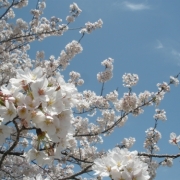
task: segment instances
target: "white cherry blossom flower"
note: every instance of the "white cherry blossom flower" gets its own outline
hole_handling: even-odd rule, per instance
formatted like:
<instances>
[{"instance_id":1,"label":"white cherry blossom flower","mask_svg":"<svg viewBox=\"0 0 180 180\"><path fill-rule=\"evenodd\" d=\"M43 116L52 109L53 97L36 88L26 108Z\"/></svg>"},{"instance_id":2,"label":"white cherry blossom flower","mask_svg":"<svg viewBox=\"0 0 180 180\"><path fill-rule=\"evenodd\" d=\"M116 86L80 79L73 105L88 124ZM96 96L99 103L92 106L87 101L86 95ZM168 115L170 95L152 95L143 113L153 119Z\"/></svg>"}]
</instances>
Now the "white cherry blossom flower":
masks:
<instances>
[{"instance_id":1,"label":"white cherry blossom flower","mask_svg":"<svg viewBox=\"0 0 180 180\"><path fill-rule=\"evenodd\" d=\"M150 177L148 173L148 165L142 161L140 159L137 155L137 151L130 152L126 149L121 149L117 147L116 147L105 156L101 158L96 159L92 168L95 172L95 174L103 177L104 176L108 176L115 180L123 179L124 177L124 180L130 180L135 179L148 180Z\"/></svg>"},{"instance_id":2,"label":"white cherry blossom flower","mask_svg":"<svg viewBox=\"0 0 180 180\"><path fill-rule=\"evenodd\" d=\"M163 90L165 92L169 92L170 90L170 86L165 82L161 83L163 84L159 83L158 82L157 86L159 90Z\"/></svg>"},{"instance_id":3,"label":"white cherry blossom flower","mask_svg":"<svg viewBox=\"0 0 180 180\"><path fill-rule=\"evenodd\" d=\"M37 150L33 148L34 149L31 149L27 152L25 156L27 157L27 161L29 162L33 160L36 160L38 165L43 165L44 163L44 158L48 157L47 156L47 154L43 151L37 151Z\"/></svg>"},{"instance_id":4,"label":"white cherry blossom flower","mask_svg":"<svg viewBox=\"0 0 180 180\"><path fill-rule=\"evenodd\" d=\"M14 95L15 96L18 92L20 88L18 88L15 86L11 84L6 85L8 86L4 85L2 85L1 88L1 92L5 95L13 96Z\"/></svg>"},{"instance_id":5,"label":"white cherry blossom flower","mask_svg":"<svg viewBox=\"0 0 180 180\"><path fill-rule=\"evenodd\" d=\"M35 81L39 79L42 78L43 74L43 71L41 67L38 67L32 70L32 72L27 66L24 70L20 69L16 70L17 74L16 77L16 81L17 80L20 82L24 81L27 84L31 82L37 82ZM14 80L15 78L14 78L10 80L10 81L13 85L15 81Z\"/></svg>"},{"instance_id":6,"label":"white cherry blossom flower","mask_svg":"<svg viewBox=\"0 0 180 180\"><path fill-rule=\"evenodd\" d=\"M137 83L139 79L139 78L137 74L125 73L122 77L124 83L123 86L125 87L129 87L129 88L137 84Z\"/></svg>"},{"instance_id":7,"label":"white cherry blossom flower","mask_svg":"<svg viewBox=\"0 0 180 180\"><path fill-rule=\"evenodd\" d=\"M135 93L130 94L128 93L124 93L123 99L122 97L120 100L115 103L114 102L116 110L120 111L122 110L126 112L128 112L132 111L136 108L138 104L136 103L138 103L138 99Z\"/></svg>"},{"instance_id":8,"label":"white cherry blossom flower","mask_svg":"<svg viewBox=\"0 0 180 180\"><path fill-rule=\"evenodd\" d=\"M170 134L170 138L169 143L173 145L177 145L178 142L180 142L180 134L179 136L175 136L177 135L173 132Z\"/></svg>"},{"instance_id":9,"label":"white cherry blossom flower","mask_svg":"<svg viewBox=\"0 0 180 180\"><path fill-rule=\"evenodd\" d=\"M65 150L66 144L67 146L67 142L65 138L59 138L59 142L57 143L56 144L56 145L54 149L54 156L52 157L57 158L58 158L62 156L61 152L64 148Z\"/></svg>"},{"instance_id":10,"label":"white cherry blossom flower","mask_svg":"<svg viewBox=\"0 0 180 180\"><path fill-rule=\"evenodd\" d=\"M28 115L28 111L26 107L24 106L18 106L17 109L17 113L20 118L25 119Z\"/></svg>"},{"instance_id":11,"label":"white cherry blossom flower","mask_svg":"<svg viewBox=\"0 0 180 180\"><path fill-rule=\"evenodd\" d=\"M39 121L41 122L37 123L38 127L43 131L47 132L48 134L53 135L56 133L56 129L54 123L53 117L49 116L46 116L44 120L45 121Z\"/></svg>"},{"instance_id":12,"label":"white cherry blossom flower","mask_svg":"<svg viewBox=\"0 0 180 180\"><path fill-rule=\"evenodd\" d=\"M106 70L103 72L99 72L97 75L97 80L102 83L106 82L112 78L113 76L112 70L106 69L108 70Z\"/></svg>"},{"instance_id":13,"label":"white cherry blossom flower","mask_svg":"<svg viewBox=\"0 0 180 180\"><path fill-rule=\"evenodd\" d=\"M30 116L26 118L29 120L32 120L33 122L33 123L37 124L46 120L44 119L46 118L44 113L42 111L38 110L33 110L35 111L31 111Z\"/></svg>"},{"instance_id":14,"label":"white cherry blossom flower","mask_svg":"<svg viewBox=\"0 0 180 180\"><path fill-rule=\"evenodd\" d=\"M167 120L166 116L166 112L163 110L156 109L155 112L156 110L156 114L152 117L157 120L160 119L158 120L163 120L163 121Z\"/></svg>"},{"instance_id":15,"label":"white cherry blossom flower","mask_svg":"<svg viewBox=\"0 0 180 180\"><path fill-rule=\"evenodd\" d=\"M66 19L66 21L70 22L74 22L75 20L76 19L72 16L67 16Z\"/></svg>"},{"instance_id":16,"label":"white cherry blossom flower","mask_svg":"<svg viewBox=\"0 0 180 180\"><path fill-rule=\"evenodd\" d=\"M152 102L150 102L150 99L152 95L151 94L149 91L144 91L144 92L139 94L138 99L139 102L137 103L140 105L144 104L147 105L152 105Z\"/></svg>"},{"instance_id":17,"label":"white cherry blossom flower","mask_svg":"<svg viewBox=\"0 0 180 180\"><path fill-rule=\"evenodd\" d=\"M111 158L107 157L103 157L103 158L96 159L94 162L94 166L93 164L92 168L95 172L95 175L98 175L103 177L110 176L112 169L116 164L116 162Z\"/></svg>"},{"instance_id":18,"label":"white cherry blossom flower","mask_svg":"<svg viewBox=\"0 0 180 180\"><path fill-rule=\"evenodd\" d=\"M106 99L112 102L116 102L118 99L118 93L115 89L115 91L111 92L110 93L106 95Z\"/></svg>"},{"instance_id":19,"label":"white cherry blossom flower","mask_svg":"<svg viewBox=\"0 0 180 180\"><path fill-rule=\"evenodd\" d=\"M45 179L40 175L42 174L38 174L35 178L31 177L33 178L25 177L23 177L23 180L50 180L49 176L48 178L47 176Z\"/></svg>"},{"instance_id":20,"label":"white cherry blossom flower","mask_svg":"<svg viewBox=\"0 0 180 180\"><path fill-rule=\"evenodd\" d=\"M5 106L1 106L0 108L0 112L2 119L3 117L3 122L6 122L11 121L17 116L17 112L15 107L13 103L8 101L9 100L5 100Z\"/></svg>"},{"instance_id":21,"label":"white cherry blossom flower","mask_svg":"<svg viewBox=\"0 0 180 180\"><path fill-rule=\"evenodd\" d=\"M71 127L70 120L72 119L63 119L63 116L61 116L63 120L62 120L55 116L53 116L54 121L53 121L55 128L54 134L50 133L49 136L52 140L54 142L59 142L59 139L62 138L66 138L67 133L69 133L71 129Z\"/></svg>"},{"instance_id":22,"label":"white cherry blossom flower","mask_svg":"<svg viewBox=\"0 0 180 180\"><path fill-rule=\"evenodd\" d=\"M172 167L173 163L173 158L167 158L160 164L164 166Z\"/></svg>"},{"instance_id":23,"label":"white cherry blossom flower","mask_svg":"<svg viewBox=\"0 0 180 180\"><path fill-rule=\"evenodd\" d=\"M57 91L53 91L55 92L50 91L46 93L48 97L48 100L47 101L43 101L42 104L43 110L50 115L53 115L51 116L59 114L65 109L65 105L63 103L63 98L60 90Z\"/></svg>"},{"instance_id":24,"label":"white cherry blossom flower","mask_svg":"<svg viewBox=\"0 0 180 180\"><path fill-rule=\"evenodd\" d=\"M123 145L128 149L132 147L136 140L134 140L136 139L131 137L129 138L124 138L122 142L121 141L122 145Z\"/></svg>"},{"instance_id":25,"label":"white cherry blossom flower","mask_svg":"<svg viewBox=\"0 0 180 180\"><path fill-rule=\"evenodd\" d=\"M53 91L52 87L51 89L47 87L48 85L48 80L46 78L43 78L39 79L34 83L31 84L31 87L34 100L35 99L37 98L41 101L48 101L49 99L49 98L46 93L48 92L46 91L50 91L53 92Z\"/></svg>"},{"instance_id":26,"label":"white cherry blossom flower","mask_svg":"<svg viewBox=\"0 0 180 180\"><path fill-rule=\"evenodd\" d=\"M15 104L19 106L23 106L24 105L25 95L21 92L17 92L16 95L13 95L15 99Z\"/></svg>"},{"instance_id":27,"label":"white cherry blossom flower","mask_svg":"<svg viewBox=\"0 0 180 180\"><path fill-rule=\"evenodd\" d=\"M170 83L174 84L176 87L179 83L179 82L178 78L172 77L174 76L170 76Z\"/></svg>"},{"instance_id":28,"label":"white cherry blossom flower","mask_svg":"<svg viewBox=\"0 0 180 180\"><path fill-rule=\"evenodd\" d=\"M107 58L109 59L106 59L100 63L104 66L106 67L104 68L107 68L111 70L113 70L113 64L114 60L111 58Z\"/></svg>"},{"instance_id":29,"label":"white cherry blossom flower","mask_svg":"<svg viewBox=\"0 0 180 180\"><path fill-rule=\"evenodd\" d=\"M26 96L24 100L24 104L25 104L28 110L34 110L39 107L40 103L39 99L35 98L34 100L31 96Z\"/></svg>"}]
</instances>

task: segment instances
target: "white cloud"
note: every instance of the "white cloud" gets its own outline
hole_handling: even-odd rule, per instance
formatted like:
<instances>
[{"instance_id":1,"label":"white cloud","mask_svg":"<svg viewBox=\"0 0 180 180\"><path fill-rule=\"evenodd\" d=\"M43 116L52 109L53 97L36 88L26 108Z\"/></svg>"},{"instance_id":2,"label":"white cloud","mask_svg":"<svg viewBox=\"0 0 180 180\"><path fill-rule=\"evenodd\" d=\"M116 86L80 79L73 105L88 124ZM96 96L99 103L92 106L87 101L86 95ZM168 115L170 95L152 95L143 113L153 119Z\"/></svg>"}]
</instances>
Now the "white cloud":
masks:
<instances>
[{"instance_id":1,"label":"white cloud","mask_svg":"<svg viewBox=\"0 0 180 180\"><path fill-rule=\"evenodd\" d=\"M180 60L180 52L177 51L173 49L172 52L171 52L174 57Z\"/></svg>"},{"instance_id":2,"label":"white cloud","mask_svg":"<svg viewBox=\"0 0 180 180\"><path fill-rule=\"evenodd\" d=\"M156 48L159 49L160 49L164 48L163 43L162 45L161 41L157 40L157 44Z\"/></svg>"},{"instance_id":3,"label":"white cloud","mask_svg":"<svg viewBox=\"0 0 180 180\"><path fill-rule=\"evenodd\" d=\"M164 59L165 59L169 62L172 62L178 65L179 67L180 65L180 51L176 49L179 49L180 45L180 44L175 41L171 39L165 39L164 38L163 43L159 40L157 38L156 43L156 44L154 48L158 49L156 50L158 51L163 55Z\"/></svg>"},{"instance_id":4,"label":"white cloud","mask_svg":"<svg viewBox=\"0 0 180 180\"><path fill-rule=\"evenodd\" d=\"M127 9L134 11L138 11L147 9L151 9L150 8L148 5L141 3L136 4L138 3L134 4L136 3L130 3L132 2L124 1L126 2L123 2L124 7Z\"/></svg>"},{"instance_id":5,"label":"white cloud","mask_svg":"<svg viewBox=\"0 0 180 180\"><path fill-rule=\"evenodd\" d=\"M180 52L179 52L174 49L171 51L171 53L176 60L178 64L179 67L180 65Z\"/></svg>"}]
</instances>

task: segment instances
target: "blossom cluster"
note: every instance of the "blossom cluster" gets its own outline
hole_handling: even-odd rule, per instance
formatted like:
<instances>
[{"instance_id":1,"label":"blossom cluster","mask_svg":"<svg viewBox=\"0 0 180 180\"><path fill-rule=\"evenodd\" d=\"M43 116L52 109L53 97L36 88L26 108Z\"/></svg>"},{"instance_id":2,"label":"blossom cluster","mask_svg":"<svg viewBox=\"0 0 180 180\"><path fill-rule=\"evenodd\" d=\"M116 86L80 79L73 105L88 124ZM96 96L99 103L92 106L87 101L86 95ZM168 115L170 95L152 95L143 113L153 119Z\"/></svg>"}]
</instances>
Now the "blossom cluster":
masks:
<instances>
[{"instance_id":1,"label":"blossom cluster","mask_svg":"<svg viewBox=\"0 0 180 180\"><path fill-rule=\"evenodd\" d=\"M123 179L128 180L139 179L144 180L148 180L150 177L148 173L148 165L142 161L140 159L137 155L137 151L133 151L131 152L126 149L121 149L117 147L107 153L107 155L97 159L94 162L94 166L93 164L92 168L95 172L96 175L104 177L108 177L108 176L112 179L116 180Z\"/></svg>"},{"instance_id":2,"label":"blossom cluster","mask_svg":"<svg viewBox=\"0 0 180 180\"><path fill-rule=\"evenodd\" d=\"M122 142L121 143L124 147L128 149L132 147L136 140L134 139L136 138L131 137L129 138L124 138Z\"/></svg>"},{"instance_id":3,"label":"blossom cluster","mask_svg":"<svg viewBox=\"0 0 180 180\"><path fill-rule=\"evenodd\" d=\"M72 83L76 86L80 86L84 84L84 80L79 78L81 77L80 73L73 71L72 70L69 74L70 78L68 81L70 83Z\"/></svg>"},{"instance_id":4,"label":"blossom cluster","mask_svg":"<svg viewBox=\"0 0 180 180\"><path fill-rule=\"evenodd\" d=\"M92 31L97 29L98 28L102 28L103 22L100 18L98 21L93 23L89 22L88 21L85 25L85 28L83 28L80 30L80 34L81 33L85 34L84 33L90 34Z\"/></svg>"},{"instance_id":5,"label":"blossom cluster","mask_svg":"<svg viewBox=\"0 0 180 180\"><path fill-rule=\"evenodd\" d=\"M102 62L103 67L104 65L105 67L105 71L101 72L98 73L97 76L98 81L102 83L106 82L112 78L113 74L112 70L113 72L113 64L114 60L111 58L109 58L105 60Z\"/></svg>"},{"instance_id":6,"label":"blossom cluster","mask_svg":"<svg viewBox=\"0 0 180 180\"><path fill-rule=\"evenodd\" d=\"M122 76L123 86L129 88L121 98L117 89L110 92L104 93L104 86L113 76L113 65L114 61L111 57L106 59L100 64L104 67L104 71L97 73L97 79L102 85L100 96L91 90L85 90L79 93L77 87L85 84L79 72L73 71L69 73L70 78L66 82L62 74L76 55L82 52L83 48L80 43L83 37L97 29L102 27L103 23L101 19L93 23L87 22L84 27L76 28L70 30L80 29L80 40L74 40L68 43L57 58L53 54L46 60L44 51L37 51L35 60L31 59L28 54L28 50L30 50L30 43L37 40L41 41L50 36L60 36L69 30L69 25L80 15L82 11L75 2L70 5L70 13L66 18L67 24L62 24L62 20L58 17L53 16L48 19L42 16L46 7L45 0L39 0L35 9L30 10L32 17L30 22L26 22L23 18L11 19L15 18L15 13L14 8L21 8L28 5L28 0L18 0L9 2L8 0L0 0L0 7L6 11L0 17L0 179L48 180L51 179L83 179L80 175L94 170L98 178L109 177L115 180L154 179L156 175L156 169L161 165L171 167L173 163L174 156L166 156L163 161L157 162L152 158L157 156L153 153L160 150L157 144L161 138L161 134L157 129L157 124L158 120L167 120L165 110L155 109L156 113L153 117L155 120L155 125L147 130L144 145L147 152L142 155L136 151L129 152L136 140L134 137L124 138L119 145L111 151L107 152L99 150L97 143L103 143L104 137L113 133L116 127L122 127L128 119L130 114L134 116L138 116L144 112L144 107L152 105L158 106L163 99L166 93L170 91L170 85L174 83L175 87L179 84L178 75L174 77L170 75L170 82L157 83L158 92L150 92L146 90L138 94L133 91L133 86L137 85L139 78L137 74L126 73ZM171 133L169 143L176 146L180 149L179 145L180 139L175 133ZM74 172L78 165L82 171L76 173Z\"/></svg>"},{"instance_id":7,"label":"blossom cluster","mask_svg":"<svg viewBox=\"0 0 180 180\"><path fill-rule=\"evenodd\" d=\"M136 74L125 73L122 78L123 78L123 82L124 82L123 86L126 87L131 87L137 84L137 83L139 79L138 75Z\"/></svg>"},{"instance_id":8,"label":"blossom cluster","mask_svg":"<svg viewBox=\"0 0 180 180\"><path fill-rule=\"evenodd\" d=\"M74 3L70 5L70 11L71 15L66 17L66 20L70 23L75 21L75 18L79 16L82 11L78 6L76 3Z\"/></svg>"},{"instance_id":9,"label":"blossom cluster","mask_svg":"<svg viewBox=\"0 0 180 180\"><path fill-rule=\"evenodd\" d=\"M49 61L41 61L44 60L42 56L36 59L35 61L30 59L27 52L30 48L29 42L30 43L36 40L41 41L47 37L52 36L60 36L68 30L68 24L61 24L62 20L60 18L53 16L49 19L42 17L44 9L46 8L46 4L44 0L42 1L38 1L36 9L31 9L32 19L29 23L25 21L21 18L16 19L15 25L8 22L8 18L14 18L15 14L12 8L21 8L28 5L28 0L22 0L10 2L7 0L5 1L1 1L1 8L5 8L9 6L8 10L3 15L0 20L0 61L1 65L0 70L1 71L0 78L0 84L8 83L9 79L15 76L16 72L16 69L22 68L23 69L26 67L33 68L39 66L48 68L49 75L54 75L55 70L57 67L61 69L65 69L69 63L69 62L74 56L82 51L82 47L77 41L73 41L65 47L66 51L62 51L58 60L54 61L54 59ZM77 18L81 11L77 4L73 3L70 7L71 11L70 10L71 16L69 17Z\"/></svg>"},{"instance_id":10,"label":"blossom cluster","mask_svg":"<svg viewBox=\"0 0 180 180\"><path fill-rule=\"evenodd\" d=\"M73 118L72 109L77 103L76 97L77 91L73 84L66 83L60 74L56 76L56 80L53 85L49 81L49 80L41 67L37 67L32 72L29 68L21 69L17 70L16 78L11 78L7 87L2 85L1 90L1 106L0 111L2 119L2 123L7 123L8 121L12 121L17 118L20 119L22 125L26 128L34 127L37 133L39 144L35 144L33 149L29 150L27 154L28 161L36 159L39 165L43 163L42 161L48 159L48 154L44 151L38 151L42 148L49 148L52 144L53 141L57 144L51 153L51 157L57 157L61 156L61 150L66 147L68 133L73 133L71 125L71 122ZM9 135L9 129L5 125L6 130L4 134ZM1 140L1 145L3 142Z\"/></svg>"},{"instance_id":11,"label":"blossom cluster","mask_svg":"<svg viewBox=\"0 0 180 180\"><path fill-rule=\"evenodd\" d=\"M145 131L146 133L146 139L144 143L144 148L146 148L148 152L152 152L153 150L155 151L159 151L159 147L157 145L158 142L161 138L161 133L157 130L151 127L152 128L150 128Z\"/></svg>"},{"instance_id":12,"label":"blossom cluster","mask_svg":"<svg viewBox=\"0 0 180 180\"><path fill-rule=\"evenodd\" d=\"M154 115L154 119L159 120L157 119L163 120L167 120L166 116L166 112L163 110L156 109L156 114Z\"/></svg>"}]
</instances>

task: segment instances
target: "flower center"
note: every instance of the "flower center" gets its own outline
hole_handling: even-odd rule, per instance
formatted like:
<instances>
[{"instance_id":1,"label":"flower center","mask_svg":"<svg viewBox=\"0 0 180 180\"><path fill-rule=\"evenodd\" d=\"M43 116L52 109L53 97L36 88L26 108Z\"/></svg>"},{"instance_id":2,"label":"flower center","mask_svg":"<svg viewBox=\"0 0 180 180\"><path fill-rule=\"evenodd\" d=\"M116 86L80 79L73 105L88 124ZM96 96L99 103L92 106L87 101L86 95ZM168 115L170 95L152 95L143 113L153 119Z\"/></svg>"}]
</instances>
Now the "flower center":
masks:
<instances>
[{"instance_id":1,"label":"flower center","mask_svg":"<svg viewBox=\"0 0 180 180\"><path fill-rule=\"evenodd\" d=\"M44 95L45 93L43 89L39 89L38 92L39 95Z\"/></svg>"}]
</instances>

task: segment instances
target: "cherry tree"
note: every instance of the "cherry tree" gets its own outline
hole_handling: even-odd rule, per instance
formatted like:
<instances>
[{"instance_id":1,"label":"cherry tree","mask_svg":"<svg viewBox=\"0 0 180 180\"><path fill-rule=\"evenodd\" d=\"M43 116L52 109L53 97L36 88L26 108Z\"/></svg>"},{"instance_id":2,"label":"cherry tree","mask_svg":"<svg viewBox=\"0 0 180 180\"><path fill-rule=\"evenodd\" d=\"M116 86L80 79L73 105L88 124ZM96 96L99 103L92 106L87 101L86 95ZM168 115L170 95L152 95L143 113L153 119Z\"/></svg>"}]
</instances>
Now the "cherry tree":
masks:
<instances>
[{"instance_id":1,"label":"cherry tree","mask_svg":"<svg viewBox=\"0 0 180 180\"><path fill-rule=\"evenodd\" d=\"M73 40L65 46L57 59L53 56L46 60L43 51L37 51L35 60L31 59L27 53L30 48L30 44L35 41L41 41L48 37L55 36L61 36L69 30L69 24L73 23L82 11L76 3L70 4L70 11L66 18L66 24L63 24L61 18L53 16L49 19L43 16L43 11L46 7L45 0L38 0L36 8L31 10L32 21L27 22L20 18L15 19L15 11L28 5L28 0L0 0L1 15L0 18L0 92L0 179L21 179L28 180L57 179L61 180L70 179L87 179L84 177L94 176L90 179L101 179L105 177L116 180L143 180L154 179L156 175L156 171L159 166L166 166L171 167L173 164L173 159L178 158L180 154L171 155L169 154L156 154L159 151L158 142L161 138L161 134L157 129L157 125L158 121L166 121L166 111L157 107L170 89L170 85L178 86L179 82L178 78L179 74L175 76L170 76L169 82L157 83L157 92L151 92L147 90L142 93L136 94L133 90L133 86L137 85L139 79L138 74L126 73L122 76L123 86L127 88L127 92L120 98L117 89L105 94L104 89L105 83L113 78L113 58L108 58L102 61L105 70L97 74L97 79L102 85L100 95L91 90L78 91L78 86L83 86L84 81L81 77L80 73L73 71L69 72L69 80L64 79L63 74L67 67L75 56L82 52L81 42L86 35L97 29L102 28L103 21L100 19L95 22L88 22L77 30L80 34L79 39ZM120 144L110 147L108 152L103 151L96 146L106 140L106 137L112 134L116 128L120 128L126 123L129 115L138 116L142 114L148 106L155 106L154 125L145 131L146 135L144 143L145 152L131 151L130 149L136 141L133 137L125 137ZM170 135L169 143L179 148L180 135L178 136L173 131ZM94 118L93 122L89 121L88 115Z\"/></svg>"}]
</instances>

